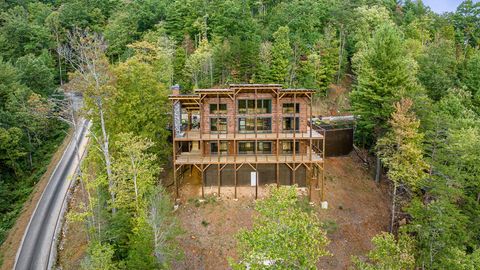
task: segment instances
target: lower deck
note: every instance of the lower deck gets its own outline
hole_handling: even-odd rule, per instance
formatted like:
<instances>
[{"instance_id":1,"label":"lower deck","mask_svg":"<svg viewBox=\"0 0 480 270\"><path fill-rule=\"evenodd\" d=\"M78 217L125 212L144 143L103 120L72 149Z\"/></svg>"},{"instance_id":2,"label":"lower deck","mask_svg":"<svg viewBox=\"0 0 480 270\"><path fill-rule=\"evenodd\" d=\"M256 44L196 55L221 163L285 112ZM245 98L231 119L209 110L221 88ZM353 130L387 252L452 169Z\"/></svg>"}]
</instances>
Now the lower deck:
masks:
<instances>
[{"instance_id":1,"label":"lower deck","mask_svg":"<svg viewBox=\"0 0 480 270\"><path fill-rule=\"evenodd\" d=\"M254 163L266 164L285 163L322 163L323 161L322 157L314 151L309 150L304 154L298 154L294 155L290 154L280 155L267 154L249 155L214 155L202 156L200 151L183 152L177 156L175 164L179 165L198 164L231 164Z\"/></svg>"},{"instance_id":2,"label":"lower deck","mask_svg":"<svg viewBox=\"0 0 480 270\"><path fill-rule=\"evenodd\" d=\"M195 184L201 187L201 195L204 196L204 189L215 189L219 196L223 188L233 189L236 199L237 192L237 188L245 188L249 187L255 189L255 198L257 198L258 188L267 185L296 185L300 188L306 188L310 196L313 191L320 191L320 197L324 199L324 166L323 162L308 163L306 162L288 162L284 163L276 162L269 163L265 162L259 163L242 162L229 164L230 163L219 163L217 158L217 163L212 162L204 163L174 164L174 176L177 199L179 196L179 186ZM192 177L198 180L191 182Z\"/></svg>"}]
</instances>

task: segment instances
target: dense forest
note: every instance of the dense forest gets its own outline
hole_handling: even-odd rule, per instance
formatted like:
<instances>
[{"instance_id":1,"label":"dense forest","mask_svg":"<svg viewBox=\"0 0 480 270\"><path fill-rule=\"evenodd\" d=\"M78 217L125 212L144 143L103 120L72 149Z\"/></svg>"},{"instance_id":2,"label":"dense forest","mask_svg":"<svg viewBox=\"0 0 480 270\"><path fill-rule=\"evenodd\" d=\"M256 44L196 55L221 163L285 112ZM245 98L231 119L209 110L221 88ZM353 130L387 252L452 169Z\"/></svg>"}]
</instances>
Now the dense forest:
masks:
<instances>
[{"instance_id":1,"label":"dense forest","mask_svg":"<svg viewBox=\"0 0 480 270\"><path fill-rule=\"evenodd\" d=\"M111 0L0 0L0 242L4 239L25 201L48 164L49 158L65 136L68 126L57 114L65 92L82 92L85 104L84 116L93 120L92 146L83 166L81 181L88 193L86 211L73 217L85 221L89 229L90 243L87 257L82 265L83 269L142 269L167 268L181 253L173 240L179 233L167 193L158 179L169 158L169 86L178 83L186 94L196 88L221 86L231 83L280 83L290 87L315 89L320 100L332 85L353 79L349 96L352 113L357 116L356 144L382 160L392 190L391 233L373 238L376 247L366 258L352 258L359 269L477 269L480 264L480 3L465 0L455 12L440 15L433 12L420 1L370 0L152 0L131 1Z\"/></svg>"}]
</instances>

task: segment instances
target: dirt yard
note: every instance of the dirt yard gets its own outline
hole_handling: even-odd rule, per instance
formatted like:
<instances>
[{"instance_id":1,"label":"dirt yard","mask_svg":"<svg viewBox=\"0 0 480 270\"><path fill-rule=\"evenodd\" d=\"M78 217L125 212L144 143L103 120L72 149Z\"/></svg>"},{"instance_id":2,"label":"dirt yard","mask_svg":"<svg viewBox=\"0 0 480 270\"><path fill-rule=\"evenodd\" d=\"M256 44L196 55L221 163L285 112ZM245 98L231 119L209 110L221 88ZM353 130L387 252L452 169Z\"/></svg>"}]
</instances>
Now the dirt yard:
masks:
<instances>
[{"instance_id":1,"label":"dirt yard","mask_svg":"<svg viewBox=\"0 0 480 270\"><path fill-rule=\"evenodd\" d=\"M387 187L383 185L377 186L359 161L353 156L338 158L331 158L327 160L326 189L326 198L329 204L329 210L321 210L319 206L319 199L314 197L315 208L329 232L328 236L331 242L328 248L333 256L322 259L318 265L318 269L347 269L352 255L365 255L372 246L370 241L373 236L388 228L388 211L389 201ZM185 253L185 257L183 261L176 263L174 269L228 269L228 258L236 258L234 234L241 228L251 228L254 202L250 195L244 189L238 200L234 200L229 193L225 192L219 200L212 196L207 196L205 202L200 202L198 198L182 198L183 203L178 210L178 216L186 232L180 241ZM186 187L189 191L182 194L192 195L191 187Z\"/></svg>"},{"instance_id":2,"label":"dirt yard","mask_svg":"<svg viewBox=\"0 0 480 270\"><path fill-rule=\"evenodd\" d=\"M326 168L326 196L329 206L328 210L320 210L318 196L313 196L314 206L329 232L328 236L331 242L328 248L333 256L323 258L318 265L318 269L347 269L350 263L352 255L365 255L372 246L370 241L373 236L388 229L389 209L388 189L385 184L378 186L371 180L371 175L354 155L345 157L327 159ZM246 188L239 190L239 199L234 201L232 192L223 187L220 199L214 195L216 188L205 189L206 196L204 201L200 200L200 187L191 185L184 185L180 191L181 197L181 203L176 212L185 232L179 240L185 254L184 259L174 264L174 269L204 270L228 269L228 258L236 258L234 234L241 228L250 228L252 224L252 217L254 213L254 189ZM64 226L63 237L60 246L58 262L58 269L78 269L79 263L85 254L86 244L86 236L83 224L78 223L68 223ZM73 210L81 200L82 191L77 187L71 205ZM259 188L259 197L264 196L264 191Z\"/></svg>"}]
</instances>

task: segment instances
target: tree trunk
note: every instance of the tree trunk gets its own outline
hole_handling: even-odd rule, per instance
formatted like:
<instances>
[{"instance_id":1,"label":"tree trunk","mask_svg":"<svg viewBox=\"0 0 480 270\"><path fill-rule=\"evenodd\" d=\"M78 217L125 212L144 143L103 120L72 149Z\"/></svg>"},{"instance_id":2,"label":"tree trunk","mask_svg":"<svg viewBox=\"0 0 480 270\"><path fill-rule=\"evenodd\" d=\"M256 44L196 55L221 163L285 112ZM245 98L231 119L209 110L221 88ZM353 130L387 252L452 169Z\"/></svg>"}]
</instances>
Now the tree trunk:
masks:
<instances>
[{"instance_id":1,"label":"tree trunk","mask_svg":"<svg viewBox=\"0 0 480 270\"><path fill-rule=\"evenodd\" d=\"M111 164L111 160L109 152L109 142L108 135L106 131L106 129L103 111L103 105L101 100L100 98L97 102L98 109L99 109L101 129L102 131L103 140L102 151L104 156L107 174L107 177L109 186L109 190L112 203L112 213L114 214L116 213L116 209L114 205L115 203L115 196L113 179L112 174Z\"/></svg>"},{"instance_id":2,"label":"tree trunk","mask_svg":"<svg viewBox=\"0 0 480 270\"><path fill-rule=\"evenodd\" d=\"M381 164L381 160L379 156L377 154L376 163L376 169L375 182L378 183L380 182L381 174L381 169L382 165Z\"/></svg>"},{"instance_id":3,"label":"tree trunk","mask_svg":"<svg viewBox=\"0 0 480 270\"><path fill-rule=\"evenodd\" d=\"M137 209L138 209L138 194L137 177L137 170L135 165L135 161L133 156L130 156L132 168L133 170L133 179L134 185L135 197L135 201Z\"/></svg>"},{"instance_id":4,"label":"tree trunk","mask_svg":"<svg viewBox=\"0 0 480 270\"><path fill-rule=\"evenodd\" d=\"M31 171L33 167L33 163L32 152L30 149L28 153L29 159L29 163L30 169ZM33 147L31 140L31 135L28 129L26 129L26 131L30 147L34 148Z\"/></svg>"},{"instance_id":5,"label":"tree trunk","mask_svg":"<svg viewBox=\"0 0 480 270\"><path fill-rule=\"evenodd\" d=\"M395 219L395 215L396 201L397 187L397 183L394 181L392 200L392 205L391 218L390 229L390 233L394 232L393 231Z\"/></svg>"},{"instance_id":6,"label":"tree trunk","mask_svg":"<svg viewBox=\"0 0 480 270\"><path fill-rule=\"evenodd\" d=\"M343 26L342 24L340 32L340 37L339 60L338 64L337 79L337 85L340 81L340 73L343 62L343 57L344 43L343 38L344 40Z\"/></svg>"}]
</instances>

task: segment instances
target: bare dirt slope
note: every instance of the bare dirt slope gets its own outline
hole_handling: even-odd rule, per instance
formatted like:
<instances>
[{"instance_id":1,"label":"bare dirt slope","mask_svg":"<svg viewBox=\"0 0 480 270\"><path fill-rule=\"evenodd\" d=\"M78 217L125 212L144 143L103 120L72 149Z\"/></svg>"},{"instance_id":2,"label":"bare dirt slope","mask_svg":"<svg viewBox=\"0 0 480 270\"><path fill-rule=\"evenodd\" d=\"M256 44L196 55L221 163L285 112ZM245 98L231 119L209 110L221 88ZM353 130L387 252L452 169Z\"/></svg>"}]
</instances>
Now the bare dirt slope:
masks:
<instances>
[{"instance_id":1,"label":"bare dirt slope","mask_svg":"<svg viewBox=\"0 0 480 270\"><path fill-rule=\"evenodd\" d=\"M331 158L327 160L326 194L329 205L329 210L321 210L318 206L318 198L313 198L316 203L316 210L329 229L328 237L332 241L328 248L333 256L322 259L319 263L319 269L345 269L349 266L351 255L364 255L371 247L371 237L388 228L388 193L384 185L377 186L371 179L371 177L355 157ZM181 245L185 252L185 259L175 264L175 269L228 269L227 257L236 258L234 234L241 228L251 227L254 202L248 195L236 201L226 197L216 200L207 198L207 202L201 203L193 199L187 200L179 207L178 214L186 234L181 239Z\"/></svg>"},{"instance_id":2,"label":"bare dirt slope","mask_svg":"<svg viewBox=\"0 0 480 270\"><path fill-rule=\"evenodd\" d=\"M0 269L3 270L9 270L13 268L15 261L15 256L31 216L51 176L58 162L61 158L70 141L72 134L73 134L71 129L65 138L62 144L51 158L51 161L46 171L37 184L29 198L25 203L22 211L15 224L11 229L5 241L0 248L0 256L2 257L3 263Z\"/></svg>"}]
</instances>

